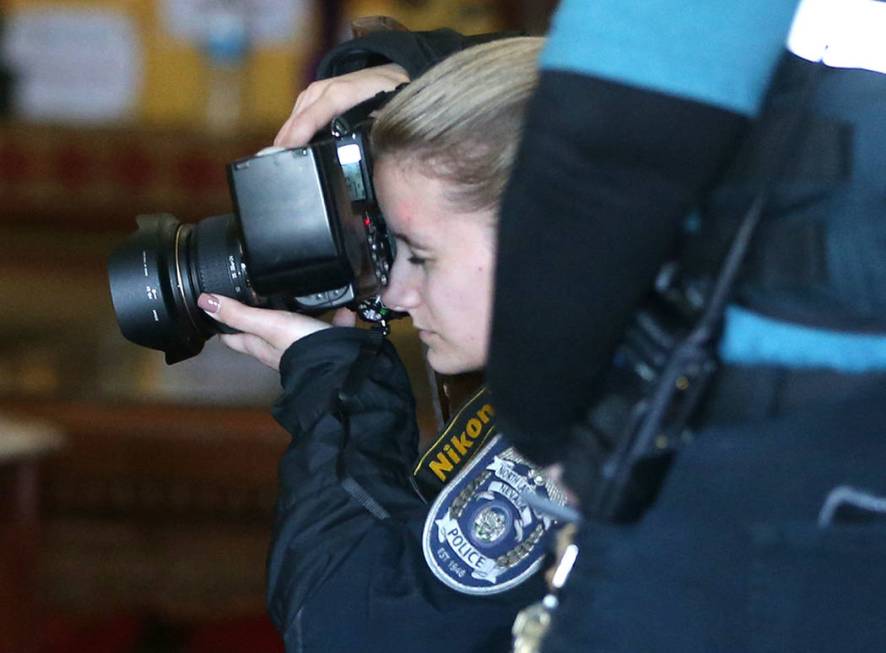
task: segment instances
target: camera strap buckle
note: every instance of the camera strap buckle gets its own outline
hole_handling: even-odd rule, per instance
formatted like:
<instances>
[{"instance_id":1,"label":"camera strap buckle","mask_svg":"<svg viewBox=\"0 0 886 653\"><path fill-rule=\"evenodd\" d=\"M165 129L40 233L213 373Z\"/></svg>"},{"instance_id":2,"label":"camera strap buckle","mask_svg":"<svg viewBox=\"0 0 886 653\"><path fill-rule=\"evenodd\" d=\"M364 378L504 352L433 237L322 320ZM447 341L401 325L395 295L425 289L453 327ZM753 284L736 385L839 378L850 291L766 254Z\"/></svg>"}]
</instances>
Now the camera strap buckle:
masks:
<instances>
[{"instance_id":1,"label":"camera strap buckle","mask_svg":"<svg viewBox=\"0 0 886 653\"><path fill-rule=\"evenodd\" d=\"M363 320L370 323L385 336L389 335L390 331L390 320L402 318L405 314L394 311L385 305L379 295L375 295L358 303L356 310L359 317Z\"/></svg>"}]
</instances>

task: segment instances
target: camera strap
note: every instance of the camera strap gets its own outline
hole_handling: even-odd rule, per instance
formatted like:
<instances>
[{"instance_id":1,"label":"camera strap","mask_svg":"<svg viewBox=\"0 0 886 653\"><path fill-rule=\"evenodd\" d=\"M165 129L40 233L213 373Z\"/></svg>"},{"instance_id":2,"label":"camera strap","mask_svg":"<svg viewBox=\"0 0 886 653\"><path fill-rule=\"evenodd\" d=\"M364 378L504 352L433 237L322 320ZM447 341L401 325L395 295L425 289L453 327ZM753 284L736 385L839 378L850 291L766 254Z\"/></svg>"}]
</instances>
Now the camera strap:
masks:
<instances>
[{"instance_id":1,"label":"camera strap","mask_svg":"<svg viewBox=\"0 0 886 653\"><path fill-rule=\"evenodd\" d=\"M460 473L472 459L486 444L495 433L495 412L487 387L483 386L474 392L449 421L436 439L420 457L412 472L413 484L420 495L427 501L433 500L447 483Z\"/></svg>"},{"instance_id":2,"label":"camera strap","mask_svg":"<svg viewBox=\"0 0 886 653\"><path fill-rule=\"evenodd\" d=\"M367 335L334 402L334 411L342 426L342 438L336 463L336 473L340 486L358 503L379 520L390 518L388 511L348 472L348 455L350 448L351 422L350 417L359 407L358 392L369 375L374 361L380 352L385 338L382 330L374 328L367 331Z\"/></svg>"}]
</instances>

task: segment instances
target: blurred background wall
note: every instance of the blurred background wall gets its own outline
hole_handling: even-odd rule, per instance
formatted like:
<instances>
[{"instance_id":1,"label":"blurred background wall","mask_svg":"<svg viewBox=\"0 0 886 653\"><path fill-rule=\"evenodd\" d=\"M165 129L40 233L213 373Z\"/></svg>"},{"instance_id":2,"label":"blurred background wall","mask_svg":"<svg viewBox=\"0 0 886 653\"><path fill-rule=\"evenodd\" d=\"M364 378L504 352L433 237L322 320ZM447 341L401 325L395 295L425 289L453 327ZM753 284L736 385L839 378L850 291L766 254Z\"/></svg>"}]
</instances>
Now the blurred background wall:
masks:
<instances>
[{"instance_id":1,"label":"blurred background wall","mask_svg":"<svg viewBox=\"0 0 886 653\"><path fill-rule=\"evenodd\" d=\"M289 440L267 413L278 387L276 374L213 343L197 358L168 368L161 354L136 347L120 337L110 304L105 267L108 251L133 229L135 214L169 212L186 222L231 211L223 165L269 144L323 52L348 35L352 18L388 14L414 30L448 26L469 34L511 28L542 34L554 0L6 0L0 12L0 531L0 652L268 652L282 649L263 612L264 558L269 536L278 458ZM428 438L436 428L426 370L409 324L403 321L392 334L416 384L423 432Z\"/></svg>"}]
</instances>

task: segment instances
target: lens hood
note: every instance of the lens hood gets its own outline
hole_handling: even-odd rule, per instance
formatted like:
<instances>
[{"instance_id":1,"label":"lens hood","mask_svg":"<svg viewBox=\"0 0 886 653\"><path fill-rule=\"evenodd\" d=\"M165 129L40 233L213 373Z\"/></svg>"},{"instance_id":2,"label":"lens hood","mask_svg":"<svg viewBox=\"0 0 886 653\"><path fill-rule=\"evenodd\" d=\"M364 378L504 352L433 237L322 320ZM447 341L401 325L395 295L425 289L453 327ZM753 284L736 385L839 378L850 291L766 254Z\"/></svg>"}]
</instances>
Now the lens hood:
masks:
<instances>
[{"instance_id":1,"label":"lens hood","mask_svg":"<svg viewBox=\"0 0 886 653\"><path fill-rule=\"evenodd\" d=\"M186 263L186 245L191 226L182 224L171 214L142 215L136 219L138 230L113 251L109 259L108 267L111 296L118 324L123 335L129 340L140 345L165 352L166 362L170 364L192 357L201 351L206 339L213 334L208 321L195 303L199 290L195 288Z\"/></svg>"}]
</instances>

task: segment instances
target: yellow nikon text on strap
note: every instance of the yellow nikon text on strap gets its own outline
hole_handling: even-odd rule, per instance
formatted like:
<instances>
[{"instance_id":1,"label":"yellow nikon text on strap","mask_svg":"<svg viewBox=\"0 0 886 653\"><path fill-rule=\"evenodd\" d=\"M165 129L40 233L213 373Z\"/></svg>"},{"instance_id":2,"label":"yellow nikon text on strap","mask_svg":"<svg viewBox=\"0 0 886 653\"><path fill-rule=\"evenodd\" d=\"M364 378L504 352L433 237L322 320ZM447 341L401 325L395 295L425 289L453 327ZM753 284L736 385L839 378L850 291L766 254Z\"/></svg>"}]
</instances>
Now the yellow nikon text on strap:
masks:
<instances>
[{"instance_id":1,"label":"yellow nikon text on strap","mask_svg":"<svg viewBox=\"0 0 886 653\"><path fill-rule=\"evenodd\" d=\"M485 387L481 387L462 407L419 460L413 472L418 488L426 498L434 496L449 480L453 478L486 442L495 431L495 411L491 403L489 393Z\"/></svg>"}]
</instances>

